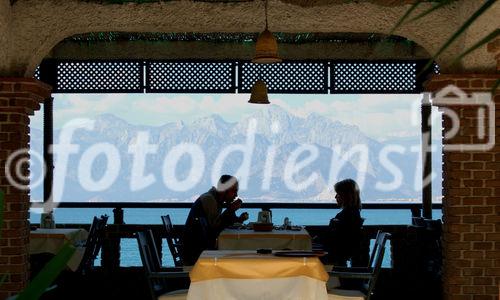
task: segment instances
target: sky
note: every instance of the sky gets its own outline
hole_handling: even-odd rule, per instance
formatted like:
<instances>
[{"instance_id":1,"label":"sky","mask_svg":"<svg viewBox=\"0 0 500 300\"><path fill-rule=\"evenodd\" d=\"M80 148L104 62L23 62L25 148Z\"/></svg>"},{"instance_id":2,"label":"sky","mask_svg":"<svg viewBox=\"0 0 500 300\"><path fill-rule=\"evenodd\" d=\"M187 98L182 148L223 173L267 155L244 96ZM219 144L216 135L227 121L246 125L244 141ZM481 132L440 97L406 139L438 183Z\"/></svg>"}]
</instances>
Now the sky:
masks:
<instances>
[{"instance_id":1,"label":"sky","mask_svg":"<svg viewBox=\"0 0 500 300\"><path fill-rule=\"evenodd\" d=\"M101 114L110 113L132 124L139 125L160 126L169 122L183 121L189 123L201 117L213 114L218 114L225 120L229 122L235 122L261 109L265 109L270 106L251 104L247 103L250 94L54 94L54 127L59 128L73 118L92 118ZM372 138L382 141L396 137L420 136L420 103L422 95L408 94L399 94L319 95L274 94L269 94L270 103L280 106L290 113L300 117L306 117L313 112L346 124L355 125L359 127L361 131ZM42 109L32 117L32 127L42 129ZM433 127L438 130L438 126Z\"/></svg>"}]
</instances>

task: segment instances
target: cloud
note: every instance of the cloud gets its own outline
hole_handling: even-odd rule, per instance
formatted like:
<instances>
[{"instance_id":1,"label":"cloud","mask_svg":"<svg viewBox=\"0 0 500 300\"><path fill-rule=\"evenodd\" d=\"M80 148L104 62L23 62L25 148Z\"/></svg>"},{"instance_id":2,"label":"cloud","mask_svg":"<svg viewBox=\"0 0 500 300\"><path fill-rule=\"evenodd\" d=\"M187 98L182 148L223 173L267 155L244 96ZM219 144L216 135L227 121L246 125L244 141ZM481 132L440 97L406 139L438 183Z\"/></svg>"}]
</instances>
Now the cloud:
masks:
<instances>
[{"instance_id":1,"label":"cloud","mask_svg":"<svg viewBox=\"0 0 500 300\"><path fill-rule=\"evenodd\" d=\"M198 105L196 101L193 98L186 95L180 95L178 96L162 96L153 98L145 96L139 97L132 101L132 107L140 113L157 114L157 113L166 114L174 114L172 115L180 114L184 115L186 114L193 113Z\"/></svg>"},{"instance_id":2,"label":"cloud","mask_svg":"<svg viewBox=\"0 0 500 300\"><path fill-rule=\"evenodd\" d=\"M236 122L257 111L268 108L269 106L248 104L249 94L212 94L208 95L198 94L67 94L56 96L55 112L56 128L71 119L78 117L92 118L102 113L111 113L132 123L154 126L159 126L169 122L181 120L185 122L191 122L201 117L213 114L218 114L228 122ZM420 104L421 95L373 95L369 94L357 95L284 95L270 94L269 98L271 103L281 107L291 114L304 118L310 114L315 113L343 123L358 126L362 131L375 138L383 139L396 132L419 132L420 118ZM34 124L42 124L34 116Z\"/></svg>"},{"instance_id":3,"label":"cloud","mask_svg":"<svg viewBox=\"0 0 500 300\"><path fill-rule=\"evenodd\" d=\"M304 95L300 95L300 98L286 101L280 98L269 100L274 104L278 105L290 113L300 117L306 117L312 113L316 113L337 121L347 124L355 125L368 135L378 139L383 139L394 133L395 130L404 131L406 135L410 135L411 131L415 135L419 134L420 126L420 103L421 95L314 95L310 99L304 100Z\"/></svg>"},{"instance_id":4,"label":"cloud","mask_svg":"<svg viewBox=\"0 0 500 300\"><path fill-rule=\"evenodd\" d=\"M123 94L63 94L54 96L54 110L55 114L54 119L54 125L56 128L75 118L93 118L100 114L109 113L114 113L123 107L122 103L125 102L127 95Z\"/></svg>"}]
</instances>

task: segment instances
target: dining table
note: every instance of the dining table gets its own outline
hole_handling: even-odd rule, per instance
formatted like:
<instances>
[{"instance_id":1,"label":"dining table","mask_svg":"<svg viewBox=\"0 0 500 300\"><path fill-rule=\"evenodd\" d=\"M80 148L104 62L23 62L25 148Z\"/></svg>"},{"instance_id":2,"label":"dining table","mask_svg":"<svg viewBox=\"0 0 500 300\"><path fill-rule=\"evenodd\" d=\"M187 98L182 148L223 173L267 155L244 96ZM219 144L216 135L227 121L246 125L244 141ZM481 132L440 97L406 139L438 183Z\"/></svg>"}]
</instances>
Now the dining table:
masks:
<instances>
[{"instance_id":1,"label":"dining table","mask_svg":"<svg viewBox=\"0 0 500 300\"><path fill-rule=\"evenodd\" d=\"M317 256L302 256L298 253L290 253L300 255L283 255L284 252L274 251L268 254L260 254L255 251L245 250L206 250L200 256L190 273L190 283L187 300L220 299L233 300L248 300L252 299L267 300L285 299L290 300L327 300L326 283L328 279L328 274L325 270L323 265Z\"/></svg>"},{"instance_id":2,"label":"dining table","mask_svg":"<svg viewBox=\"0 0 500 300\"><path fill-rule=\"evenodd\" d=\"M38 228L30 231L30 241L29 245L30 247L29 251L30 255L45 254L51 254L55 255L58 253L65 243L69 243L76 248L75 252L68 262L67 265L70 270L75 271L77 270L82 259L85 250L84 246L89 233L84 229L80 228Z\"/></svg>"},{"instance_id":3,"label":"dining table","mask_svg":"<svg viewBox=\"0 0 500 300\"><path fill-rule=\"evenodd\" d=\"M218 237L218 250L255 250L261 248L267 248L277 250L281 250L285 249L290 250L312 250L312 240L307 230L302 227L293 227L293 230L290 229L286 230L277 227L270 231L257 231L243 227L244 228L231 228L223 230Z\"/></svg>"}]
</instances>

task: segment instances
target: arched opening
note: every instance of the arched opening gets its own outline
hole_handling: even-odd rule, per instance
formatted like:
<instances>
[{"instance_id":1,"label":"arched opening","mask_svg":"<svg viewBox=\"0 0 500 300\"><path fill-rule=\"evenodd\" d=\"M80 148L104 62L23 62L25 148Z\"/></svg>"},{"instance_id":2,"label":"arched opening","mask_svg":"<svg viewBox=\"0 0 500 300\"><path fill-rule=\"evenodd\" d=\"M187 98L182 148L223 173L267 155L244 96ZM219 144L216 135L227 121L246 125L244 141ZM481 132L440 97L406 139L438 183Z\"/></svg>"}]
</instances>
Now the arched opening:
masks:
<instances>
[{"instance_id":1,"label":"arched opening","mask_svg":"<svg viewBox=\"0 0 500 300\"><path fill-rule=\"evenodd\" d=\"M188 152L175 163L187 166L170 179L161 173L161 167L176 148L171 142L155 147L163 154L153 159L156 172L149 168L145 174L153 175L155 184L148 184L133 193L122 188L136 185L126 180L113 187L87 194L78 183L79 160L71 162L69 169L77 171L73 176L74 182L65 184L67 188L59 201L80 203L63 203L58 210L67 212L55 217L64 222L86 222L90 215L109 213L118 201L126 210L126 223L154 223L153 215L159 217L156 206L175 210L174 222L181 224L186 217L191 201L218 177L207 167L216 164L218 154L231 145L248 146L245 139L226 139L237 127L245 137L251 117L260 117L259 131L286 126L267 122L272 119L295 119L297 123L286 128L287 132L260 134L258 138L263 145L251 149L261 151L254 160L248 186L243 190L252 219L256 218L259 206L272 207L276 220L287 216L296 222L315 226L324 224L336 213L330 186L337 180L347 177L357 177L364 171L354 166L359 159L351 158L342 172L334 175L336 163L341 164L342 159L333 155L335 146L350 146L341 150L344 155L358 144L370 145L367 155L376 163L368 162L369 174L364 190L367 225L410 224L411 220L410 208L420 207L422 202L422 187L417 184L422 166L419 153L421 137L421 100L422 82L419 77L428 55L421 47L401 37L387 37L375 34L277 34L281 49L294 58L277 65L258 66L242 59L252 56L255 34L139 34L108 33L80 35L67 39L53 49L39 70L40 79L49 81L54 87L55 142L69 116L63 112L76 112L71 117L95 118L98 133L80 131L80 139L73 142L82 146L83 152L73 157L79 159L91 146L80 142L84 140L107 141L114 145L129 145L138 138L139 129L172 128L172 141L192 143L190 131L209 138L197 144L203 151L217 143L222 146L203 156L205 168L197 182L186 191L176 191L176 185L198 171L192 172L194 157ZM266 171L267 163L287 162L286 157L302 149L290 148L292 144L303 145L311 143L317 147L316 167L301 175L322 174L304 190L289 189L283 173L275 179L276 170ZM261 75L268 83L272 106L261 109L252 108L247 102L251 86ZM387 186L397 176L382 165L379 157L390 154L398 156L396 165L403 170L404 183L380 192L374 186ZM304 136L318 136L310 141L298 135L287 141L275 145L281 157L269 161L270 150L278 134L293 135L295 129L309 127ZM122 245L123 266L140 264L132 241L125 239ZM123 147L119 160L123 173L116 178L131 178L133 165L124 166L128 150ZM235 163L222 173L235 173L244 157L227 157ZM109 165L110 159L95 156L90 166ZM332 132L319 134L321 122L326 122ZM396 124L389 119L395 114L408 116ZM440 198L440 180L436 179L435 195L431 198ZM73 206L79 206L82 212L76 221ZM96 169L89 171L99 178L106 174ZM191 110L192 115L185 115L186 106L203 108ZM384 144L399 147L384 153ZM435 206L435 217L440 217L439 200ZM434 163L440 179L440 159ZM186 47L193 48L199 47L199 51L185 52ZM403 130L410 117L415 123ZM347 141L350 135L358 136L356 141ZM328 141L323 141L322 134L331 136ZM90 109L83 112L79 104ZM318 107L307 108L311 102ZM151 219L143 219L146 213Z\"/></svg>"}]
</instances>

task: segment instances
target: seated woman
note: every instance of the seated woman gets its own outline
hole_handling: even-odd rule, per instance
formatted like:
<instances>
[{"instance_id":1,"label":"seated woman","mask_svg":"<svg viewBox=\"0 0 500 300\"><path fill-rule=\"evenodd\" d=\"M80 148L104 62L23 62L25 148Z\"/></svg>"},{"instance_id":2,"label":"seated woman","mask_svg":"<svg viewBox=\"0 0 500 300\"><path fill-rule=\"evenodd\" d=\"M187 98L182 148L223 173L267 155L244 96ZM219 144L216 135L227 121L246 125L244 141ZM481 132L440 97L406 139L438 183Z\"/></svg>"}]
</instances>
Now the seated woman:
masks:
<instances>
[{"instance_id":1,"label":"seated woman","mask_svg":"<svg viewBox=\"0 0 500 300\"><path fill-rule=\"evenodd\" d=\"M338 267L347 265L347 260L351 261L352 266L356 266L356 258L358 258L361 252L362 226L364 220L360 217L361 204L359 187L355 181L351 179L346 179L336 183L334 187L336 194L335 198L341 210L334 218L330 220L328 234L326 240L325 245L329 254L329 262Z\"/></svg>"}]
</instances>

